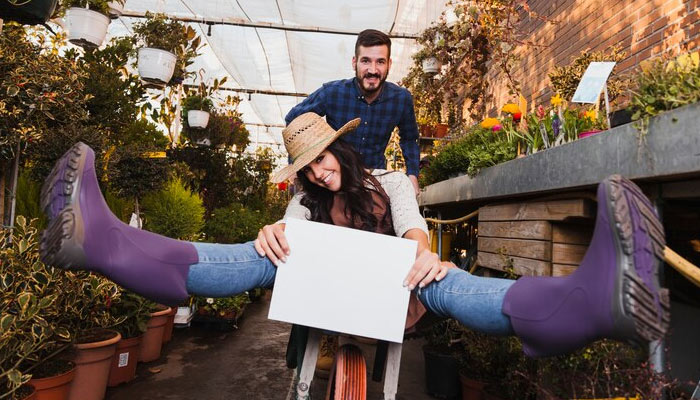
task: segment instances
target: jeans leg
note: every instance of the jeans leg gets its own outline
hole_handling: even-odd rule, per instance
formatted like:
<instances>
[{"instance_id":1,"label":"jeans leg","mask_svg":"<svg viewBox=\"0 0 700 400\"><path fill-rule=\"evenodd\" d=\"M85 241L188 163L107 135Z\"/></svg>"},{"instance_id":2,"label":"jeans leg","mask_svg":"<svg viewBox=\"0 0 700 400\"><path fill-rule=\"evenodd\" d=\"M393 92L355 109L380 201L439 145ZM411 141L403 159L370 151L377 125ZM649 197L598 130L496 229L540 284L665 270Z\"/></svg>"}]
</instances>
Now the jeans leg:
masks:
<instances>
[{"instance_id":1,"label":"jeans leg","mask_svg":"<svg viewBox=\"0 0 700 400\"><path fill-rule=\"evenodd\" d=\"M261 257L255 249L252 241L242 244L193 243L198 253L199 262L190 266L187 278L187 293L210 297L227 297L260 287L267 288L273 285L276 274L276 268L267 257Z\"/></svg>"},{"instance_id":2,"label":"jeans leg","mask_svg":"<svg viewBox=\"0 0 700 400\"><path fill-rule=\"evenodd\" d=\"M446 276L440 281L432 282L420 291L416 289L418 297L425 306L434 313L441 316L454 318L467 327L480 332L488 334L505 336L514 334L509 317L502 313L503 300L507 291L515 281L506 279L477 277L459 269L454 268L449 270Z\"/></svg>"}]
</instances>

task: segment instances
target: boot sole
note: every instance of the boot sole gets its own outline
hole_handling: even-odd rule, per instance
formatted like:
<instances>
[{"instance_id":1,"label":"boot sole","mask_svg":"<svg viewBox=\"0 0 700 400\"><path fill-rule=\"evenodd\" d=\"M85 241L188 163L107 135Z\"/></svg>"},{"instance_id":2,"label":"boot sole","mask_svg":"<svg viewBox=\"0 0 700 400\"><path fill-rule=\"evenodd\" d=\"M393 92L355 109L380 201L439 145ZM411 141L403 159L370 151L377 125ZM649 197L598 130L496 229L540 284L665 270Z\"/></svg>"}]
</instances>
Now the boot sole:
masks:
<instances>
[{"instance_id":1,"label":"boot sole","mask_svg":"<svg viewBox=\"0 0 700 400\"><path fill-rule=\"evenodd\" d=\"M665 237L662 225L648 199L635 184L619 175L614 175L608 178L608 210L615 225L614 229L617 233L618 247L622 251L621 258L622 267L619 271L616 299L622 299L622 304L614 304L616 326L623 327L616 333L623 337L631 337L630 333L636 334L636 341L640 343L661 339L668 331L670 323L670 303L668 290L660 287L657 270L663 265L663 253L665 245ZM654 257L649 270L637 270L646 266L635 265L634 252L649 252ZM635 232L643 231L648 239L643 243L635 243ZM640 214L639 226L634 226L632 212Z\"/></svg>"},{"instance_id":2,"label":"boot sole","mask_svg":"<svg viewBox=\"0 0 700 400\"><path fill-rule=\"evenodd\" d=\"M77 143L62 156L54 167L42 188L41 195L41 206L51 220L42 236L40 244L40 253L41 259L45 264L67 269L74 267L85 266L85 255L81 244L84 238L84 230L77 200L80 184L80 180L89 148L83 143Z\"/></svg>"}]
</instances>

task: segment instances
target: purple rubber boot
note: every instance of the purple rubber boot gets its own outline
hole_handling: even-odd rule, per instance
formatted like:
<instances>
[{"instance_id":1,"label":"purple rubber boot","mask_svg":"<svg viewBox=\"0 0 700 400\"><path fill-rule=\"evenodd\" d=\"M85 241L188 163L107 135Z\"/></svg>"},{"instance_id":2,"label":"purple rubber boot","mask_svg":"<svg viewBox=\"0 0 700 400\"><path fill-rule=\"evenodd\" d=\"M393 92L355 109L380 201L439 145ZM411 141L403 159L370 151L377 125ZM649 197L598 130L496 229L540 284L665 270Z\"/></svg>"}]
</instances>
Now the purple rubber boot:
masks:
<instances>
[{"instance_id":1,"label":"purple rubber boot","mask_svg":"<svg viewBox=\"0 0 700 400\"><path fill-rule=\"evenodd\" d=\"M92 270L137 293L166 305L176 305L187 297L186 280L190 265L198 262L198 253L191 243L172 239L128 226L111 213L100 191L95 171L93 150L83 143L77 143L57 162L42 189L41 197L42 207L50 218L50 222L42 237L40 248L41 258L44 263L66 269L77 268Z\"/></svg>"},{"instance_id":2,"label":"purple rubber boot","mask_svg":"<svg viewBox=\"0 0 700 400\"><path fill-rule=\"evenodd\" d=\"M502 311L509 316L516 335L521 339L525 353L534 358L568 353L601 338L609 338L629 342L642 343L662 338L669 328L670 319L668 290L659 288L658 269L662 264L665 239L662 226L648 199L634 183L618 175L612 175L598 186L598 210L593 239L578 269L567 277L548 278L521 277L506 293Z\"/></svg>"}]
</instances>

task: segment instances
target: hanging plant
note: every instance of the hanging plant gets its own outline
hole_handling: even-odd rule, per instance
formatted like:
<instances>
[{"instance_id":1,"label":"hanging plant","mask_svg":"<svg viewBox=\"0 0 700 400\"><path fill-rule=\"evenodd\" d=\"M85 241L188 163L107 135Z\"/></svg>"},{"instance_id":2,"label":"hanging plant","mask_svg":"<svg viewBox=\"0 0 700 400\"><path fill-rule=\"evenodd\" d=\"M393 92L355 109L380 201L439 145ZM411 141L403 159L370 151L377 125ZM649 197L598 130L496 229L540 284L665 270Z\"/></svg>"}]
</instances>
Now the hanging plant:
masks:
<instances>
[{"instance_id":1,"label":"hanging plant","mask_svg":"<svg viewBox=\"0 0 700 400\"><path fill-rule=\"evenodd\" d=\"M110 1L106 0L62 0L62 8L67 9L66 14L66 26L68 33L68 40L72 43L87 48L98 47L102 45L106 36L108 26L110 22ZM124 4L126 0L113 0L117 3Z\"/></svg>"},{"instance_id":2,"label":"hanging plant","mask_svg":"<svg viewBox=\"0 0 700 400\"><path fill-rule=\"evenodd\" d=\"M200 48L201 38L197 36L193 28L180 22L168 18L163 14L156 14L146 13L146 20L134 24L133 31L139 43L143 46L138 52L138 68L142 79L146 81L161 84L180 84L188 75L186 68L194 62Z\"/></svg>"},{"instance_id":3,"label":"hanging plant","mask_svg":"<svg viewBox=\"0 0 700 400\"><path fill-rule=\"evenodd\" d=\"M0 0L0 19L17 22L21 24L28 24L30 25L43 24L49 20L56 10L58 4L58 0Z\"/></svg>"}]
</instances>

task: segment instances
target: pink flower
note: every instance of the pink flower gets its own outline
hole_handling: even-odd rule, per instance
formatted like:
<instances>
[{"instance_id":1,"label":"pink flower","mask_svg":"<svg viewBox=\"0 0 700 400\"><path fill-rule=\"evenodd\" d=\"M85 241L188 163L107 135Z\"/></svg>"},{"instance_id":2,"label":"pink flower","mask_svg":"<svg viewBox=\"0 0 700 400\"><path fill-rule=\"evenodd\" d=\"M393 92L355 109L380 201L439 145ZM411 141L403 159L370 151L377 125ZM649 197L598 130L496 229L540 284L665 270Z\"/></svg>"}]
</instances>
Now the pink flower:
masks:
<instances>
[{"instance_id":1,"label":"pink flower","mask_svg":"<svg viewBox=\"0 0 700 400\"><path fill-rule=\"evenodd\" d=\"M503 127L499 124L497 124L493 126L492 129L493 132L497 132L501 130L502 128Z\"/></svg>"},{"instance_id":2,"label":"pink flower","mask_svg":"<svg viewBox=\"0 0 700 400\"><path fill-rule=\"evenodd\" d=\"M545 116L545 110L543 106L541 105L540 104L537 108L536 112L536 116L541 119L542 118Z\"/></svg>"}]
</instances>

